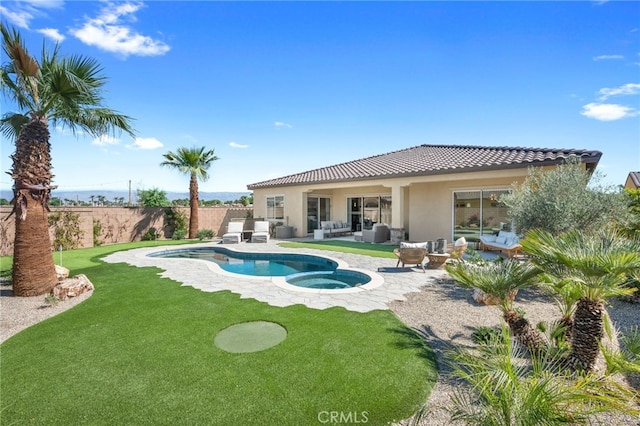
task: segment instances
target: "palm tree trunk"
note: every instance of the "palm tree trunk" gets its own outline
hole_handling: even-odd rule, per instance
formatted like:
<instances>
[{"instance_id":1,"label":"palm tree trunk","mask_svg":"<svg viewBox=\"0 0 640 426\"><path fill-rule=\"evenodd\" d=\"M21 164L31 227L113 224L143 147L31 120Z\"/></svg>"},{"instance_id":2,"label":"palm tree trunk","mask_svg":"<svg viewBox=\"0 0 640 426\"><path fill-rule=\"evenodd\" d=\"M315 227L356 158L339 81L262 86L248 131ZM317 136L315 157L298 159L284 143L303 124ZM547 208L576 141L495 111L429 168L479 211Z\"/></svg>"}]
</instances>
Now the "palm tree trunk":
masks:
<instances>
[{"instance_id":1,"label":"palm tree trunk","mask_svg":"<svg viewBox=\"0 0 640 426\"><path fill-rule=\"evenodd\" d=\"M528 320L513 310L504 311L503 317L509 326L516 340L533 353L539 353L545 349L546 343L542 335L538 330L531 326Z\"/></svg>"},{"instance_id":2,"label":"palm tree trunk","mask_svg":"<svg viewBox=\"0 0 640 426\"><path fill-rule=\"evenodd\" d=\"M14 251L12 278L13 291L15 296L33 296L48 293L57 283L57 277L53 260L48 225L48 201L50 197L50 183L52 178L49 133L46 119L33 118L22 129L16 143L16 153L12 155L13 167L11 174L14 180L14 196L15 228Z\"/></svg>"},{"instance_id":3,"label":"palm tree trunk","mask_svg":"<svg viewBox=\"0 0 640 426\"><path fill-rule=\"evenodd\" d=\"M569 364L574 368L581 368L587 371L592 371L595 366L596 361L600 351L599 343L604 335L604 324L603 320L604 310L604 304L599 300L590 299L585 297L580 299L577 303L574 315L571 344L571 351L569 355Z\"/></svg>"},{"instance_id":4,"label":"palm tree trunk","mask_svg":"<svg viewBox=\"0 0 640 426\"><path fill-rule=\"evenodd\" d=\"M188 235L189 239L193 239L197 238L197 234L199 226L198 214L199 202L198 187L197 176L192 172L190 179L190 209L189 230Z\"/></svg>"}]
</instances>

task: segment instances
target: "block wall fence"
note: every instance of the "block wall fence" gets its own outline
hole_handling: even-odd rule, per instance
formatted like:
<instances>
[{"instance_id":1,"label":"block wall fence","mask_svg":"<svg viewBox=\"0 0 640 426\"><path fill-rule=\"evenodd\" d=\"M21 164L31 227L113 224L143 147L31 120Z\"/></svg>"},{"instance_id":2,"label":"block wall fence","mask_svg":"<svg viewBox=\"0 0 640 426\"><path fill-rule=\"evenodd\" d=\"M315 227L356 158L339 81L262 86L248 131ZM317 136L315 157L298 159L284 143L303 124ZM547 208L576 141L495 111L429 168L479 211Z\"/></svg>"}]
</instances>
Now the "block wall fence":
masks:
<instances>
[{"instance_id":1,"label":"block wall fence","mask_svg":"<svg viewBox=\"0 0 640 426\"><path fill-rule=\"evenodd\" d=\"M80 244L80 248L94 247L93 226L98 220L101 226L101 234L98 239L103 245L127 242L138 241L153 227L158 231L161 240L167 237L164 232L166 223L165 208L147 207L51 207L51 213L55 213L68 211L79 215L80 228L83 233ZM253 214L253 209L249 207L212 206L199 208L198 219L200 229L211 229L219 236L226 232L228 222L232 219L243 218ZM7 219L12 210L12 206L0 206L0 255L12 255L15 235L15 214ZM181 212L188 218L190 214L189 207L173 207ZM50 227L50 236L53 242L54 229ZM169 235L172 230L167 230Z\"/></svg>"}]
</instances>

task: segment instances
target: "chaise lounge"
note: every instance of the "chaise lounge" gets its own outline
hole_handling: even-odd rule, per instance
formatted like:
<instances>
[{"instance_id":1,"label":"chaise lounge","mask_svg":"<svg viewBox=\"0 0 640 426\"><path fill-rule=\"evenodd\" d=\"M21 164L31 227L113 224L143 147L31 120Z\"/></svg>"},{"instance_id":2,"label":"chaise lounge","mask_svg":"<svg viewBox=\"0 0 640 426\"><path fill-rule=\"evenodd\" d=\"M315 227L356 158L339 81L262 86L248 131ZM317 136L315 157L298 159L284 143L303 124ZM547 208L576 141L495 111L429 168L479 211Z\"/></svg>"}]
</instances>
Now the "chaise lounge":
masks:
<instances>
[{"instance_id":1,"label":"chaise lounge","mask_svg":"<svg viewBox=\"0 0 640 426\"><path fill-rule=\"evenodd\" d=\"M256 221L254 224L254 232L252 233L251 240L252 243L259 242L267 243L269 240L269 228L270 223L267 221Z\"/></svg>"},{"instance_id":2,"label":"chaise lounge","mask_svg":"<svg viewBox=\"0 0 640 426\"><path fill-rule=\"evenodd\" d=\"M244 224L243 222L229 222L227 226L227 233L224 234L222 238L224 244L240 243L242 239L243 230Z\"/></svg>"}]
</instances>

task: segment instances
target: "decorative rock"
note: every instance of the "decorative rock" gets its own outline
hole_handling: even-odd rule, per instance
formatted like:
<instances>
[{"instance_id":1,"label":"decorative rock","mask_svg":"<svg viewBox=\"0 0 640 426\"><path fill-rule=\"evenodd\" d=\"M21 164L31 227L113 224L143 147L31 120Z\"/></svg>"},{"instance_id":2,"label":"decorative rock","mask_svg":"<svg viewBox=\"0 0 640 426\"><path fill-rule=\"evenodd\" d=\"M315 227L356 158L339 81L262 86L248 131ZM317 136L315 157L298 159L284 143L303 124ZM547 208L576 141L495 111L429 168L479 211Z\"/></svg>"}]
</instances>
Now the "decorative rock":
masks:
<instances>
[{"instance_id":1,"label":"decorative rock","mask_svg":"<svg viewBox=\"0 0 640 426\"><path fill-rule=\"evenodd\" d=\"M55 269L57 276L59 282L60 282L68 278L70 270L60 265L55 265Z\"/></svg>"},{"instance_id":2,"label":"decorative rock","mask_svg":"<svg viewBox=\"0 0 640 426\"><path fill-rule=\"evenodd\" d=\"M68 278L53 288L50 294L62 301L72 297L74 297L86 292L91 291L95 288L93 285L84 274L79 274L72 278Z\"/></svg>"},{"instance_id":3,"label":"decorative rock","mask_svg":"<svg viewBox=\"0 0 640 426\"><path fill-rule=\"evenodd\" d=\"M499 299L494 296L489 295L477 288L475 288L472 296L474 300L478 303L482 303L486 305L496 305L499 303ZM509 299L513 301L517 293L517 290L513 290L509 295Z\"/></svg>"}]
</instances>

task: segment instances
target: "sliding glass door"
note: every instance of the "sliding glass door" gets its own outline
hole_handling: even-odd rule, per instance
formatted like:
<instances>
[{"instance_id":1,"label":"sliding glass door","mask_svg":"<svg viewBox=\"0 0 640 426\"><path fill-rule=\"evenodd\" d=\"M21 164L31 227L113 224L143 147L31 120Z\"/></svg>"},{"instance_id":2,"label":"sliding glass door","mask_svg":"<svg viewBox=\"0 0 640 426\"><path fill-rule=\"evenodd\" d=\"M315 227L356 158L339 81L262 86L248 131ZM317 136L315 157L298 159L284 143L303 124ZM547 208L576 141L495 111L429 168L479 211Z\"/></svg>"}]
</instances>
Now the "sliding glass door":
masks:
<instances>
[{"instance_id":1,"label":"sliding glass door","mask_svg":"<svg viewBox=\"0 0 640 426\"><path fill-rule=\"evenodd\" d=\"M320 222L330 220L330 198L318 196L309 196L307 199L307 233L313 233L314 230L320 228Z\"/></svg>"},{"instance_id":2,"label":"sliding glass door","mask_svg":"<svg viewBox=\"0 0 640 426\"><path fill-rule=\"evenodd\" d=\"M350 221L352 231L360 231L364 229L371 229L375 223L382 223L391 224L391 196L369 196L365 197L348 197L347 202L348 210L347 214Z\"/></svg>"},{"instance_id":3,"label":"sliding glass door","mask_svg":"<svg viewBox=\"0 0 640 426\"><path fill-rule=\"evenodd\" d=\"M453 200L454 206L453 222L454 234L454 240L464 236L468 241L478 241L480 235L491 234L496 234L501 230L511 230L512 225L507 213L508 208L499 202L499 199L502 194L510 192L507 190L478 190L474 191L462 191L454 192Z\"/></svg>"}]
</instances>

